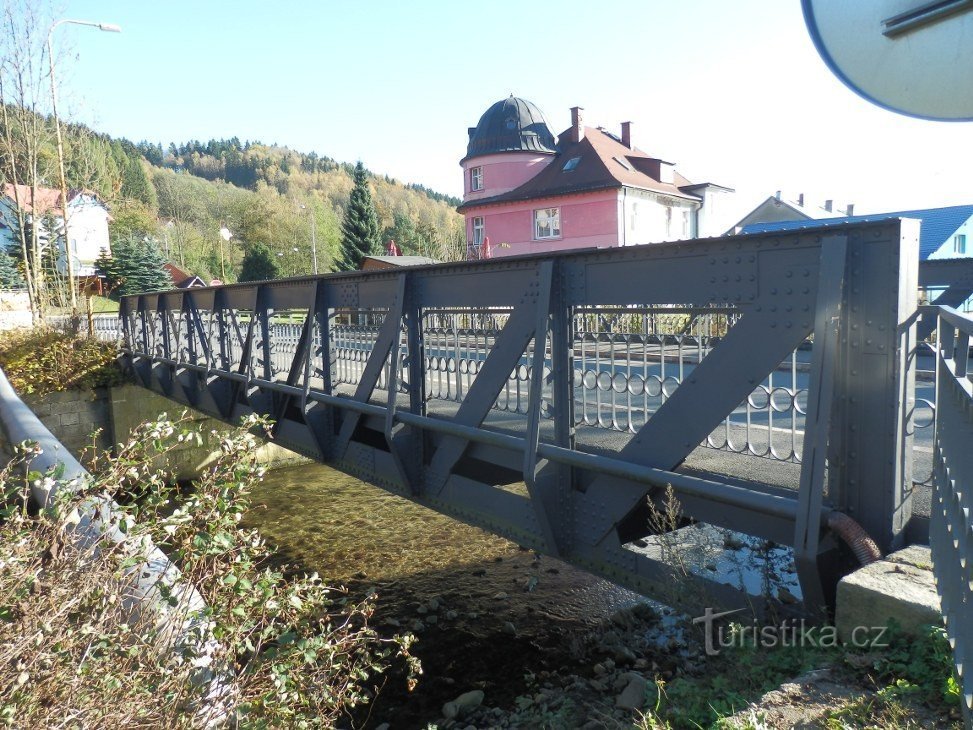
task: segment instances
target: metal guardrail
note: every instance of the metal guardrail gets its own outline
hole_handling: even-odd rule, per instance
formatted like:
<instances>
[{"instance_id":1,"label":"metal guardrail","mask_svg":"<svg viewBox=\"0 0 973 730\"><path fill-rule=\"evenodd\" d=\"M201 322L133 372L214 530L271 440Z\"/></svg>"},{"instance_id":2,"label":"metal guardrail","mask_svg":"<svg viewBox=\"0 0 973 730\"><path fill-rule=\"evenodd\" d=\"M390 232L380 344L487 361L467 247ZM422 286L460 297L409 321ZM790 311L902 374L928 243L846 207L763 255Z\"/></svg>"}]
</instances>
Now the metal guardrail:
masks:
<instances>
[{"instance_id":1,"label":"metal guardrail","mask_svg":"<svg viewBox=\"0 0 973 730\"><path fill-rule=\"evenodd\" d=\"M936 379L937 405L934 444L934 487L930 518L930 543L936 580L947 630L962 688L964 716L967 728L973 724L973 589L973 455L973 386L969 367L971 337L973 333L973 316L963 314L949 307L927 308L937 319L937 356Z\"/></svg>"},{"instance_id":2,"label":"metal guardrail","mask_svg":"<svg viewBox=\"0 0 973 730\"><path fill-rule=\"evenodd\" d=\"M901 544L911 515L911 430L907 404L913 385L911 316L917 303L917 223L896 221L844 226L840 235L797 232L521 257L167 292L123 298L124 359L144 386L228 421L255 410L273 417L279 443L459 519L561 558L651 596L672 586L670 567L635 544L651 532L650 510L665 509L665 484L674 486L684 517L793 547L805 603L813 611L828 603L845 557L825 522L833 510L854 516L885 550ZM680 465L702 445L799 462L800 483L788 489L745 477L732 480L678 472ZM711 575L686 578L725 605L752 605L755 599ZM809 352L801 349L811 336L816 346Z\"/></svg>"}]
</instances>

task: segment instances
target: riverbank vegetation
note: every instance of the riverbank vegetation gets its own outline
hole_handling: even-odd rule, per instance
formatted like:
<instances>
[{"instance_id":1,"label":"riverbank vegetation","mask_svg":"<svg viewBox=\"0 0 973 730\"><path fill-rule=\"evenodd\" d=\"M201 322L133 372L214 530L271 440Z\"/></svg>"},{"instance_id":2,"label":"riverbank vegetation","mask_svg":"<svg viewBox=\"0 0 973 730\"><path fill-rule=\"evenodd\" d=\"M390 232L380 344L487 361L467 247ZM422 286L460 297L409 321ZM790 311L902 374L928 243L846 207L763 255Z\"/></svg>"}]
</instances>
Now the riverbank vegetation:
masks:
<instances>
[{"instance_id":1,"label":"riverbank vegetation","mask_svg":"<svg viewBox=\"0 0 973 730\"><path fill-rule=\"evenodd\" d=\"M4 331L0 343L0 366L18 393L39 395L73 389L85 389L116 385L127 381L117 361L117 348L114 343L101 342L92 337L61 331L47 326Z\"/></svg>"},{"instance_id":2,"label":"riverbank vegetation","mask_svg":"<svg viewBox=\"0 0 973 730\"><path fill-rule=\"evenodd\" d=\"M407 681L414 682L418 667L409 652L410 635L381 638L368 624L375 606L371 600L352 601L313 575L300 574L274 564L271 549L255 530L240 527L240 519L249 507L250 491L263 472L254 464L255 439L248 431L221 436L221 457L186 493L178 491L153 457L201 436L167 420L141 426L114 456L102 455L94 479L74 492L62 487L53 505L33 515L25 506L31 480L57 480L58 474L21 476L10 466L0 472L3 507L0 524L0 720L12 727L94 727L169 728L226 725L253 727L331 727L351 709L373 699L389 661L405 663ZM159 546L182 571L181 584L161 579L156 585L160 599L158 607L132 603L132 595L148 543ZM122 505L107 527L117 529L115 536L78 541L78 527L94 504L108 497ZM193 585L207 605L191 607L179 585ZM19 458L28 459L33 449L26 445Z\"/></svg>"}]
</instances>

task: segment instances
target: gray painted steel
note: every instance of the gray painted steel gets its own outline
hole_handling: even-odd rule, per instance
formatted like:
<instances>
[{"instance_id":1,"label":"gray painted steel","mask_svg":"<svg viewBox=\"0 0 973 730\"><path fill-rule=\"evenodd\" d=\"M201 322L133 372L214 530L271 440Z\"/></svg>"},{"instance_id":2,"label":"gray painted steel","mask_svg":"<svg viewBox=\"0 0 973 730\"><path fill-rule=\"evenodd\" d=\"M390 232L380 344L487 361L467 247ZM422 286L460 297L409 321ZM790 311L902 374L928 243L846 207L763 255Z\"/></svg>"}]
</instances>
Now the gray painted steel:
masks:
<instances>
[{"instance_id":1,"label":"gray painted steel","mask_svg":"<svg viewBox=\"0 0 973 730\"><path fill-rule=\"evenodd\" d=\"M961 679L964 717L967 728L973 725L973 605L973 519L973 448L973 390L968 369L970 340L973 333L973 318L946 307L936 307L935 312L938 321L937 354L937 405L934 446L934 488L929 533L937 586L958 673Z\"/></svg>"},{"instance_id":2,"label":"gray painted steel","mask_svg":"<svg viewBox=\"0 0 973 730\"><path fill-rule=\"evenodd\" d=\"M123 298L120 315L125 331L124 357L143 385L211 415L233 421L252 411L271 415L280 444L459 519L573 563L642 593L671 595L672 567L634 548L632 542L651 533L649 513L665 507L665 485L672 484L685 520L698 520L796 547L801 581L812 611L829 602L847 559L823 524L831 510L847 511L887 550L901 543L911 512L911 440L907 407L912 383L918 228L914 222L897 220L843 226L839 235L817 230L501 259L177 291ZM676 470L694 449L712 441L717 430L748 434L756 409L774 434L773 418L790 413L789 439L809 449L799 490L689 476ZM710 577L687 575L686 601L697 603L702 589L711 605L752 606L760 600ZM814 347L804 407L793 364L791 388L774 386L774 373L811 339L834 346Z\"/></svg>"}]
</instances>

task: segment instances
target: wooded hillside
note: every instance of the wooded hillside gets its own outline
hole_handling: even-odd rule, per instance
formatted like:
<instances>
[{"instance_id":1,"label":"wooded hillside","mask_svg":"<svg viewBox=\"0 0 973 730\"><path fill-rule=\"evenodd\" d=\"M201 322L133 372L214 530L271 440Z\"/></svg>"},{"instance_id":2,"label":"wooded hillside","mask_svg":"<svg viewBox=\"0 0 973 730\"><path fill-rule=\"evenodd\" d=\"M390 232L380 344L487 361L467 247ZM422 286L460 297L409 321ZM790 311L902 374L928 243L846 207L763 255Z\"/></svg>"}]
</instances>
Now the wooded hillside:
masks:
<instances>
[{"instance_id":1,"label":"wooded hillside","mask_svg":"<svg viewBox=\"0 0 973 730\"><path fill-rule=\"evenodd\" d=\"M174 264L207 280L221 277L220 230L224 226L233 236L224 247L225 281L236 282L244 255L254 243L265 244L277 258L281 276L312 274L312 227L320 272L330 271L341 240L341 222L351 191L354 165L274 145L240 141L236 138L168 145L115 139L79 125L65 127L65 156L68 187L92 189L110 206L112 240L153 238ZM453 210L460 201L417 185L409 185L369 172L369 179L384 244L393 237L403 253L431 256L443 260L459 258L464 250L464 219ZM49 187L58 187L53 120L40 118L39 179ZM0 159L0 178L10 179L10 158Z\"/></svg>"}]
</instances>

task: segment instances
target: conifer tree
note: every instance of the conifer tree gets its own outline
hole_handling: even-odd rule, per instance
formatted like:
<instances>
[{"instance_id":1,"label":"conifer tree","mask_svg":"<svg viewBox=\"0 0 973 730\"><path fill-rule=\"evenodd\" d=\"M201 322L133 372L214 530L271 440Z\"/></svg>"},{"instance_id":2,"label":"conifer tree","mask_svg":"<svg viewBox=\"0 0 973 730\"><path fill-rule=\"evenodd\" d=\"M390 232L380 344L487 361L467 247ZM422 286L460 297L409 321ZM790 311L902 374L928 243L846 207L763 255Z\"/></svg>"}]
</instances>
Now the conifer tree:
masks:
<instances>
[{"instance_id":1,"label":"conifer tree","mask_svg":"<svg viewBox=\"0 0 973 730\"><path fill-rule=\"evenodd\" d=\"M9 255L4 245L0 242L0 290L9 289L20 289L24 287L24 281L20 273L17 268L13 257Z\"/></svg>"},{"instance_id":2,"label":"conifer tree","mask_svg":"<svg viewBox=\"0 0 973 730\"><path fill-rule=\"evenodd\" d=\"M340 256L335 263L337 271L348 271L359 270L365 257L381 254L380 230L363 164L359 160L354 171L354 186L351 192L349 203L342 225L343 236Z\"/></svg>"},{"instance_id":3,"label":"conifer tree","mask_svg":"<svg viewBox=\"0 0 973 730\"><path fill-rule=\"evenodd\" d=\"M279 267L272 252L267 245L258 242L251 245L243 258L241 272L239 278L239 282L262 281L275 279L279 277Z\"/></svg>"},{"instance_id":4,"label":"conifer tree","mask_svg":"<svg viewBox=\"0 0 973 730\"><path fill-rule=\"evenodd\" d=\"M96 262L96 267L105 275L111 294L124 295L164 290L173 288L172 279L163 267L166 261L157 244L150 239L140 241L134 237L117 241L112 244L112 252L110 257L103 252Z\"/></svg>"}]
</instances>

